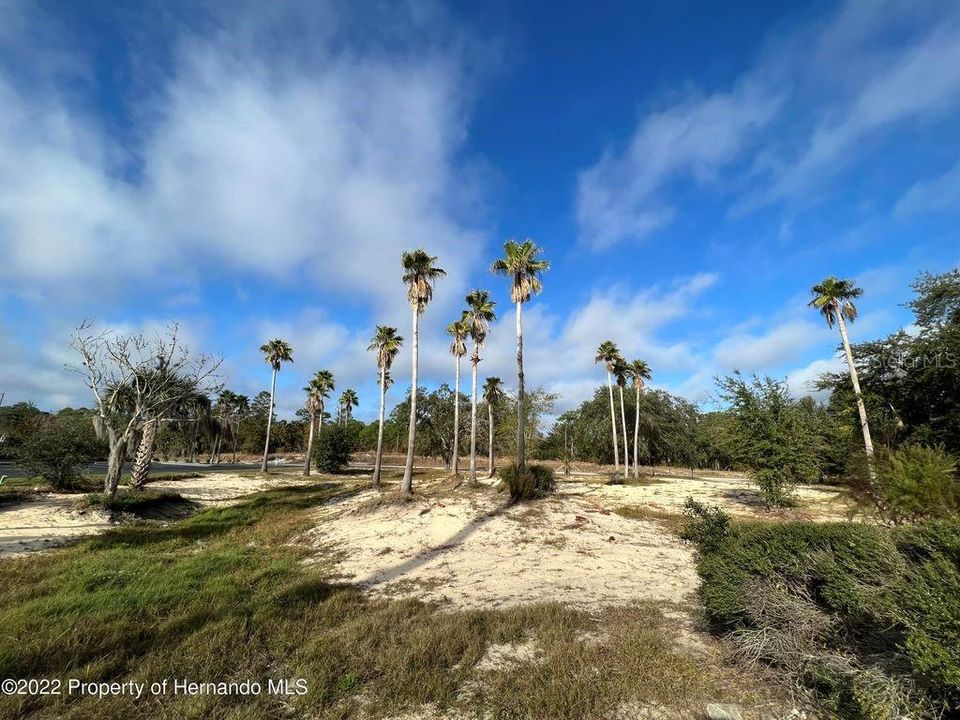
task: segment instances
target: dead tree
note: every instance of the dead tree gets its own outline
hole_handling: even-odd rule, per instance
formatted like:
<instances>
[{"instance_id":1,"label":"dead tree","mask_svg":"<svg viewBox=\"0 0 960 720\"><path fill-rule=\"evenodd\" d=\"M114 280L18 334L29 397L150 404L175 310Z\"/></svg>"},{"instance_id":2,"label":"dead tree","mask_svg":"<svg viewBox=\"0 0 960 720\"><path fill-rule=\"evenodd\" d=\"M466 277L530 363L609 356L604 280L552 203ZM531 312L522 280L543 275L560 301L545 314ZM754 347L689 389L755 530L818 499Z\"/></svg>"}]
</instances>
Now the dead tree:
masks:
<instances>
[{"instance_id":1,"label":"dead tree","mask_svg":"<svg viewBox=\"0 0 960 720\"><path fill-rule=\"evenodd\" d=\"M137 455L141 483L145 482L152 454L157 425L178 402L188 394L215 389L216 373L222 362L221 358L204 354L192 355L179 338L179 326L175 323L149 337L143 333L125 333L109 329L97 330L92 322L86 320L75 332L70 346L81 356L81 366L71 368L82 375L95 396L97 408L96 426L109 443L108 465L103 491L111 496L116 493L128 447L139 431L141 440Z\"/></svg>"}]
</instances>

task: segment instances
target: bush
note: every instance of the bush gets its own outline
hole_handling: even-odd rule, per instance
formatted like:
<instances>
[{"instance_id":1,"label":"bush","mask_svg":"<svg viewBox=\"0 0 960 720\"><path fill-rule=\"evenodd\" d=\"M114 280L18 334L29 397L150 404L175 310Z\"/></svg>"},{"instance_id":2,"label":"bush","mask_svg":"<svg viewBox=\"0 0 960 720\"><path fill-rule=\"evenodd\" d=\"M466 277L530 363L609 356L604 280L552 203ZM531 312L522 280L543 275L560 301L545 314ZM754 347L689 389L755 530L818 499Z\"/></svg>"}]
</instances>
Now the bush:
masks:
<instances>
[{"instance_id":1,"label":"bush","mask_svg":"<svg viewBox=\"0 0 960 720\"><path fill-rule=\"evenodd\" d=\"M709 506L696 500L692 497L688 497L684 504L683 514L688 519L680 534L680 538L695 543L701 550L713 550L718 548L726 538L729 531L730 518L721 508L714 506Z\"/></svg>"},{"instance_id":2,"label":"bush","mask_svg":"<svg viewBox=\"0 0 960 720\"><path fill-rule=\"evenodd\" d=\"M318 471L328 473L337 473L342 471L350 461L351 451L351 445L349 435L346 429L336 424L324 426L319 432L315 442L314 455L315 465Z\"/></svg>"},{"instance_id":3,"label":"bush","mask_svg":"<svg viewBox=\"0 0 960 720\"><path fill-rule=\"evenodd\" d=\"M89 418L78 416L60 416L48 419L25 439L17 451L17 465L28 473L40 476L56 489L70 489L82 476L82 470L90 463L104 456L105 448L96 436Z\"/></svg>"},{"instance_id":4,"label":"bush","mask_svg":"<svg viewBox=\"0 0 960 720\"><path fill-rule=\"evenodd\" d=\"M875 456L876 480L870 483L864 454L856 465L852 474L854 490L861 498L874 507L881 520L894 524L947 518L957 514L960 509L960 486L956 474L956 463L942 448L908 445L893 451L880 447Z\"/></svg>"},{"instance_id":5,"label":"bush","mask_svg":"<svg viewBox=\"0 0 960 720\"><path fill-rule=\"evenodd\" d=\"M509 465L500 471L500 476L509 490L511 498L514 502L533 499L539 495L553 491L555 484L553 470L545 465L526 465L524 472L519 473L516 465Z\"/></svg>"},{"instance_id":6,"label":"bush","mask_svg":"<svg viewBox=\"0 0 960 720\"><path fill-rule=\"evenodd\" d=\"M723 541L702 547L697 567L702 580L700 592L709 622L719 631L728 633L743 657L774 664L815 695L834 716L843 718L890 717L912 710L915 717L933 716L937 708L960 710L960 522L934 522L923 526L897 529L842 523L737 524L730 527Z\"/></svg>"}]
</instances>

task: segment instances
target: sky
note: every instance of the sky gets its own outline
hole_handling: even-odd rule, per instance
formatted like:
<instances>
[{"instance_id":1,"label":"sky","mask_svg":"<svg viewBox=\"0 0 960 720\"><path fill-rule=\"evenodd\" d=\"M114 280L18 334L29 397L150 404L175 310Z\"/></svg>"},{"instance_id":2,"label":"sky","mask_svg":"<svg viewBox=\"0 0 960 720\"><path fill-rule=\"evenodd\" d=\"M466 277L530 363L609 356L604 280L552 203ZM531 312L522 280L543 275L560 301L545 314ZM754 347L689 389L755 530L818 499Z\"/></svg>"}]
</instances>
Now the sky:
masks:
<instances>
[{"instance_id":1,"label":"sky","mask_svg":"<svg viewBox=\"0 0 960 720\"><path fill-rule=\"evenodd\" d=\"M952 0L859 0L855 2L451 2L242 2L0 0L0 393L48 409L92 405L68 345L72 329L88 318L103 328L153 333L175 320L192 350L223 355L222 382L250 396L269 387L270 373L257 348L276 336L290 341L295 355L278 380L278 415L292 418L308 377L323 367L360 395L356 417L373 420L377 407L375 359L366 348L377 324L395 325L409 339L411 322L400 271L400 252L423 246L447 272L421 322L421 378L427 387L454 380L445 326L458 316L469 289L490 289L500 315L483 350L480 373L515 385L514 316L507 283L488 270L507 238L533 238L551 264L540 293L524 307L526 383L558 394L557 413L575 407L606 379L593 360L597 345L611 338L628 358L645 358L653 371L652 385L710 406L717 378L735 369L786 378L794 395L806 395L818 373L841 368L837 337L807 305L811 285L828 275L852 278L864 289L852 340L874 339L909 324L910 282L921 272L943 272L960 264L960 5ZM395 402L410 371L409 346L395 362Z\"/></svg>"}]
</instances>

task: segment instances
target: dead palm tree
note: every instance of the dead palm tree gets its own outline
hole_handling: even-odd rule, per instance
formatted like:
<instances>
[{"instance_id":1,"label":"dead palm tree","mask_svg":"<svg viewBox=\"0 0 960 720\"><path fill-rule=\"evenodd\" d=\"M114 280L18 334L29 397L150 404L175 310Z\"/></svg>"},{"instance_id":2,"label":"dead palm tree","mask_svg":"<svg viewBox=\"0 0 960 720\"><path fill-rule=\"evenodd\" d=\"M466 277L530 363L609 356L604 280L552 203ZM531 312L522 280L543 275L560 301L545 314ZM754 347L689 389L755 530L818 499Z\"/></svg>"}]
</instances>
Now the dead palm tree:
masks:
<instances>
[{"instance_id":1,"label":"dead palm tree","mask_svg":"<svg viewBox=\"0 0 960 720\"><path fill-rule=\"evenodd\" d=\"M265 362L272 368L272 375L269 410L267 418L266 438L261 466L261 472L268 472L268 459L271 430L275 404L275 392L277 375L283 362L293 362L291 345L282 339L275 339L259 347L263 354Z\"/></svg>"},{"instance_id":2,"label":"dead palm tree","mask_svg":"<svg viewBox=\"0 0 960 720\"><path fill-rule=\"evenodd\" d=\"M307 450L303 475L310 477L313 446L318 417L321 425L325 401L334 387L334 378L332 373L326 369L317 372L304 389L307 393L307 400L306 407L310 424L308 436Z\"/></svg>"},{"instance_id":3,"label":"dead palm tree","mask_svg":"<svg viewBox=\"0 0 960 720\"><path fill-rule=\"evenodd\" d=\"M460 393L460 378L461 358L466 354L467 350L465 341L470 331L470 326L465 317L461 317L461 319L448 325L446 331L452 338L450 349L451 354L455 357L456 367L455 365L454 414L453 465L453 476L459 477L459 456L460 452L459 437L460 423L459 419Z\"/></svg>"},{"instance_id":4,"label":"dead palm tree","mask_svg":"<svg viewBox=\"0 0 960 720\"><path fill-rule=\"evenodd\" d=\"M616 426L616 419L613 390L613 373L616 362L621 356L618 347L612 341L608 340L603 342L598 348L595 358L595 363L603 363L607 371L609 400L611 417L613 445L615 463L615 472L619 474L619 453Z\"/></svg>"},{"instance_id":5,"label":"dead palm tree","mask_svg":"<svg viewBox=\"0 0 960 720\"><path fill-rule=\"evenodd\" d=\"M651 378L651 372L649 367L645 361L637 358L628 365L628 373L633 383L636 395L633 454L634 477L639 478L638 450L639 434L640 406L640 395L645 382Z\"/></svg>"},{"instance_id":6,"label":"dead palm tree","mask_svg":"<svg viewBox=\"0 0 960 720\"><path fill-rule=\"evenodd\" d=\"M372 484L376 489L380 486L386 393L389 371L403 343L403 338L397 334L397 328L382 325L378 325L375 333L367 349L376 352L376 359L379 377L380 391L380 398L378 418L378 432L377 447Z\"/></svg>"},{"instance_id":7,"label":"dead palm tree","mask_svg":"<svg viewBox=\"0 0 960 720\"><path fill-rule=\"evenodd\" d=\"M472 373L471 388L471 422L470 445L470 476L471 482L476 483L476 441L477 381L478 365L480 361L480 349L483 345L491 323L496 319L494 308L496 304L490 297L489 292L477 289L470 292L465 298L468 308L463 318L469 325L471 338L473 342L473 350L471 358Z\"/></svg>"},{"instance_id":8,"label":"dead palm tree","mask_svg":"<svg viewBox=\"0 0 960 720\"><path fill-rule=\"evenodd\" d=\"M494 458L494 406L502 400L503 396L502 380L498 377L488 377L484 385L483 392L483 396L487 404L488 414L488 477L493 478L495 473Z\"/></svg>"},{"instance_id":9,"label":"dead palm tree","mask_svg":"<svg viewBox=\"0 0 960 720\"><path fill-rule=\"evenodd\" d=\"M861 391L859 380L850 345L846 325L846 319L852 323L857 319L858 311L852 300L861 296L863 291L851 281L830 276L810 289L814 296L808 305L819 310L829 326L838 325L849 371L859 414L866 455L868 460L868 469L871 480L875 480L874 450L866 410Z\"/></svg>"},{"instance_id":10,"label":"dead palm tree","mask_svg":"<svg viewBox=\"0 0 960 720\"><path fill-rule=\"evenodd\" d=\"M436 258L422 249L402 253L401 262L403 270L402 280L407 286L407 298L412 310L412 378L407 456L404 475L401 487L401 493L407 496L412 495L412 481L415 437L416 433L418 366L419 318L424 312L432 297L434 282L446 274L444 270L435 266Z\"/></svg>"},{"instance_id":11,"label":"dead palm tree","mask_svg":"<svg viewBox=\"0 0 960 720\"><path fill-rule=\"evenodd\" d=\"M247 395L234 394L230 415L233 423L232 433L233 435L232 460L233 464L237 462L237 454L241 421L249 415L250 407L250 401Z\"/></svg>"},{"instance_id":12,"label":"dead palm tree","mask_svg":"<svg viewBox=\"0 0 960 720\"><path fill-rule=\"evenodd\" d=\"M629 366L622 357L618 357L615 363L613 372L619 392L621 415L621 424L624 454L623 473L623 477L627 479L629 466L627 436L625 416L624 389L628 380Z\"/></svg>"},{"instance_id":13,"label":"dead palm tree","mask_svg":"<svg viewBox=\"0 0 960 720\"><path fill-rule=\"evenodd\" d=\"M517 410L517 467L521 472L525 466L525 422L522 323L522 305L542 290L542 284L539 276L549 268L549 262L538 258L543 250L529 239L521 243L509 239L504 245L504 257L495 261L491 269L496 274L511 278L511 299L516 305L517 364L518 371Z\"/></svg>"}]
</instances>

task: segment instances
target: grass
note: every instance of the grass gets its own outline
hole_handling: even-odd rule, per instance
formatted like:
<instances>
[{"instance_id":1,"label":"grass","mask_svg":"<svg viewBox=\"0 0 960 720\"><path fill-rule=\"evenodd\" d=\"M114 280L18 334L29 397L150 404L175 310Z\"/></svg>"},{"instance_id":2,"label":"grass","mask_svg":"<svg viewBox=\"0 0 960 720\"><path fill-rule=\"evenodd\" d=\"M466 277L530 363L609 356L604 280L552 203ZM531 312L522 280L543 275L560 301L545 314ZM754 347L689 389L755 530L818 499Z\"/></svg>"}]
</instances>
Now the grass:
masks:
<instances>
[{"instance_id":1,"label":"grass","mask_svg":"<svg viewBox=\"0 0 960 720\"><path fill-rule=\"evenodd\" d=\"M317 550L296 545L298 536L312 526L311 510L328 501L357 492L363 486L354 482L323 481L260 493L230 507L210 509L162 526L133 523L55 552L2 561L0 570L0 677L152 682L180 678L201 683L306 679L305 695L203 696L120 696L0 697L0 718L173 718L382 717L427 705L460 713L522 718L590 718L613 711L621 703L667 703L674 708L692 708L723 693L717 674L673 652L670 625L655 608L643 606L607 613L600 619L554 604L520 606L505 610L454 612L412 600L369 599L355 587L334 582L329 562L302 563ZM532 640L543 650L538 660L481 673L474 669L490 645ZM578 637L610 626L608 644L584 644Z\"/></svg>"},{"instance_id":2,"label":"grass","mask_svg":"<svg viewBox=\"0 0 960 720\"><path fill-rule=\"evenodd\" d=\"M682 514L678 513L654 509L646 506L630 505L625 505L614 508L613 512L622 517L638 520L659 522L662 527L673 534L679 534L687 522Z\"/></svg>"},{"instance_id":3,"label":"grass","mask_svg":"<svg viewBox=\"0 0 960 720\"><path fill-rule=\"evenodd\" d=\"M0 487L0 505L12 502L17 502L27 499L35 493L52 493L83 494L100 492L103 488L103 475L84 475L73 482L69 488L55 488L48 482L40 477L6 477ZM151 480L158 480L175 481L203 477L198 473L151 473ZM130 476L127 472L121 476L120 486L129 486Z\"/></svg>"}]
</instances>

